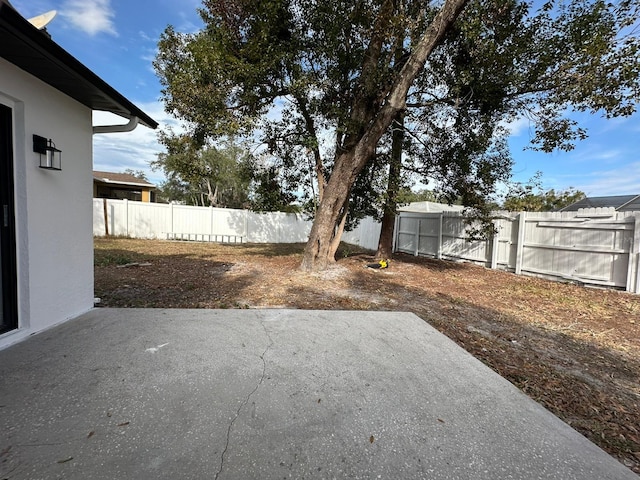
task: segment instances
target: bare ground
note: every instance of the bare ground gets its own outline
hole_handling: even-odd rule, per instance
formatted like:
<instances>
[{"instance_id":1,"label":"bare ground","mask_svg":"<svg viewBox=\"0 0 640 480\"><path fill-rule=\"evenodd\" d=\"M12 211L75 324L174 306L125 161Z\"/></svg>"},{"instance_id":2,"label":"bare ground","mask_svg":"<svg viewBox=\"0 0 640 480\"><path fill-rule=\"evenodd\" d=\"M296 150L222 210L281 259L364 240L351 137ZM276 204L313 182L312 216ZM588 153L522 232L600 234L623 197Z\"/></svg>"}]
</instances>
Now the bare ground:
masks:
<instances>
[{"instance_id":1,"label":"bare ground","mask_svg":"<svg viewBox=\"0 0 640 480\"><path fill-rule=\"evenodd\" d=\"M373 261L371 253L346 245L339 250L335 266L323 273L307 274L297 270L301 260L303 245L231 245L122 239L95 239L95 292L106 307L203 308L270 308L391 310L414 312L634 471L640 474L640 297L617 291L594 289L520 276L472 265L398 255L386 270L372 270L365 265Z\"/></svg>"}]
</instances>

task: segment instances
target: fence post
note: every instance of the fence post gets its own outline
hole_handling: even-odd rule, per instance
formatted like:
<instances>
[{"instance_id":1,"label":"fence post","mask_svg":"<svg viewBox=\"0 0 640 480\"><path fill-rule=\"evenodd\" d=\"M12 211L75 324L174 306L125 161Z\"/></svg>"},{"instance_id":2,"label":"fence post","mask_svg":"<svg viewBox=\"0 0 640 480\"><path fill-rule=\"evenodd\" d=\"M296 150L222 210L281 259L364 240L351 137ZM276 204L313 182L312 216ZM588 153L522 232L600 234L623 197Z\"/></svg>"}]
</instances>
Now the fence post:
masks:
<instances>
[{"instance_id":1,"label":"fence post","mask_svg":"<svg viewBox=\"0 0 640 480\"><path fill-rule=\"evenodd\" d=\"M105 236L109 236L108 212L107 200L108 199L104 198L103 199L103 214L104 218Z\"/></svg>"},{"instance_id":2,"label":"fence post","mask_svg":"<svg viewBox=\"0 0 640 480\"><path fill-rule=\"evenodd\" d=\"M169 205L169 218L170 226L169 224L171 237L173 237L174 233L174 204L172 201Z\"/></svg>"},{"instance_id":3,"label":"fence post","mask_svg":"<svg viewBox=\"0 0 640 480\"><path fill-rule=\"evenodd\" d=\"M249 212L246 208L244 211L244 236L245 242L248 242L248 216Z\"/></svg>"},{"instance_id":4,"label":"fence post","mask_svg":"<svg viewBox=\"0 0 640 480\"><path fill-rule=\"evenodd\" d=\"M125 237L129 237L129 212L128 199L124 198L125 222Z\"/></svg>"},{"instance_id":5,"label":"fence post","mask_svg":"<svg viewBox=\"0 0 640 480\"><path fill-rule=\"evenodd\" d=\"M633 237L629 246L628 271L626 291L633 293L640 293L640 220L640 216L634 215L634 232Z\"/></svg>"},{"instance_id":6,"label":"fence post","mask_svg":"<svg viewBox=\"0 0 640 480\"><path fill-rule=\"evenodd\" d=\"M421 219L418 219L417 224L417 228L415 234L415 243L414 256L418 256L419 254L419 244L421 225Z\"/></svg>"},{"instance_id":7,"label":"fence post","mask_svg":"<svg viewBox=\"0 0 640 480\"><path fill-rule=\"evenodd\" d=\"M113 202L109 202L109 209L110 227L111 235L118 235L116 231L116 221L115 206Z\"/></svg>"},{"instance_id":8,"label":"fence post","mask_svg":"<svg viewBox=\"0 0 640 480\"><path fill-rule=\"evenodd\" d=\"M444 213L440 212L439 216L438 231L437 243L436 256L437 259L442 259L443 234L443 219Z\"/></svg>"},{"instance_id":9,"label":"fence post","mask_svg":"<svg viewBox=\"0 0 640 480\"><path fill-rule=\"evenodd\" d=\"M519 213L517 242L515 274L521 274L523 261L523 255L525 234L526 222L526 212L523 211Z\"/></svg>"},{"instance_id":10,"label":"fence post","mask_svg":"<svg viewBox=\"0 0 640 480\"><path fill-rule=\"evenodd\" d=\"M209 207L210 212L209 219L210 226L209 231L210 236L211 234L212 236L214 232L213 228L214 222L213 218L214 214L213 206L211 204Z\"/></svg>"},{"instance_id":11,"label":"fence post","mask_svg":"<svg viewBox=\"0 0 640 480\"><path fill-rule=\"evenodd\" d=\"M636 225L634 235L634 245L638 245L635 247L636 253L635 265L636 269L635 282L635 287L632 293L640 293L640 253L637 252L640 250L640 245L637 244L640 243L639 226L640 222L638 222L638 218L636 215Z\"/></svg>"},{"instance_id":12,"label":"fence post","mask_svg":"<svg viewBox=\"0 0 640 480\"><path fill-rule=\"evenodd\" d=\"M397 243L397 238L399 234L400 215L396 214L394 221L394 232L392 246L392 253L396 253Z\"/></svg>"},{"instance_id":13,"label":"fence post","mask_svg":"<svg viewBox=\"0 0 640 480\"><path fill-rule=\"evenodd\" d=\"M490 269L497 269L498 260L499 240L499 233L494 219L494 226L496 229L496 231L492 237L491 242L491 262Z\"/></svg>"}]
</instances>

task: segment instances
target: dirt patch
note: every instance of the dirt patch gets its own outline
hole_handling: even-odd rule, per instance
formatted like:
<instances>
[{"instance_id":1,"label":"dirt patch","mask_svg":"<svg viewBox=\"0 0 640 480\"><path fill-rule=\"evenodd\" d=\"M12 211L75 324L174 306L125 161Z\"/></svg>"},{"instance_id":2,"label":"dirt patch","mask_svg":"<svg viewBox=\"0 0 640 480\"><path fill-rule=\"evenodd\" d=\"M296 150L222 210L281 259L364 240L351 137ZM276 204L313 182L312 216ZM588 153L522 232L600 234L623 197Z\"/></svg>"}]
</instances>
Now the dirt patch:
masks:
<instances>
[{"instance_id":1,"label":"dirt patch","mask_svg":"<svg viewBox=\"0 0 640 480\"><path fill-rule=\"evenodd\" d=\"M95 291L105 307L204 308L273 308L389 310L414 312L633 470L640 474L640 296L615 291L592 289L486 269L479 266L398 255L387 270L373 270L365 266L372 261L371 255L352 246L338 253L336 266L320 274L306 274L296 269L301 262L302 245L233 245L121 239L95 239Z\"/></svg>"}]
</instances>

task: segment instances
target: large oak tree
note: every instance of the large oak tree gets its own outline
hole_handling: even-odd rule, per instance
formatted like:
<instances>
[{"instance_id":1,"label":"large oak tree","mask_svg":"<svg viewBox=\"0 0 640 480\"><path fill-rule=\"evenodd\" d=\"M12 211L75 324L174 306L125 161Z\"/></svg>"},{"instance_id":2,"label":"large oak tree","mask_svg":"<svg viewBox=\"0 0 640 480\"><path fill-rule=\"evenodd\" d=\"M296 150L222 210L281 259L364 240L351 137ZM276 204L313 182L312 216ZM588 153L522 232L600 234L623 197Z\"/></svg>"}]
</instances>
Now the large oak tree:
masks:
<instances>
[{"instance_id":1,"label":"large oak tree","mask_svg":"<svg viewBox=\"0 0 640 480\"><path fill-rule=\"evenodd\" d=\"M497 135L502 122L528 114L536 131L532 143L543 150L566 147L585 133L564 116L568 108L604 112L610 116L631 114L638 98L638 40L632 29L638 14L637 2L623 1L608 3L597 0L549 1L532 14L527 3L510 0L452 0L428 2L413 0L204 0L201 12L206 28L194 34L180 34L169 27L162 36L155 66L164 87L165 109L185 121L188 139L198 148L226 135L245 134L259 139L290 168L298 168L315 177L319 202L302 266L307 270L320 269L332 262L348 212L351 192L361 172L378 160L379 141L392 124L408 131L416 170L437 180L446 196L462 197L473 206L482 206L482 199L509 170Z\"/></svg>"}]
</instances>

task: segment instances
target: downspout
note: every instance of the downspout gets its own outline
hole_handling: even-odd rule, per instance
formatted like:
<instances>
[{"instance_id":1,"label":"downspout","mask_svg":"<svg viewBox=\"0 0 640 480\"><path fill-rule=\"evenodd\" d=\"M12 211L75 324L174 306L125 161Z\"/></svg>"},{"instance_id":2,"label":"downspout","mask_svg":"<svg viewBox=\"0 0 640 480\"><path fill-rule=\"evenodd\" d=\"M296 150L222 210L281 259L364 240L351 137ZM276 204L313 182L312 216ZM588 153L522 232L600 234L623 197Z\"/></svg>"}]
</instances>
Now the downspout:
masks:
<instances>
[{"instance_id":1,"label":"downspout","mask_svg":"<svg viewBox=\"0 0 640 480\"><path fill-rule=\"evenodd\" d=\"M139 120L137 116L132 116L127 124L119 125L111 125L97 126L93 126L93 134L116 133L133 131L137 127Z\"/></svg>"}]
</instances>

